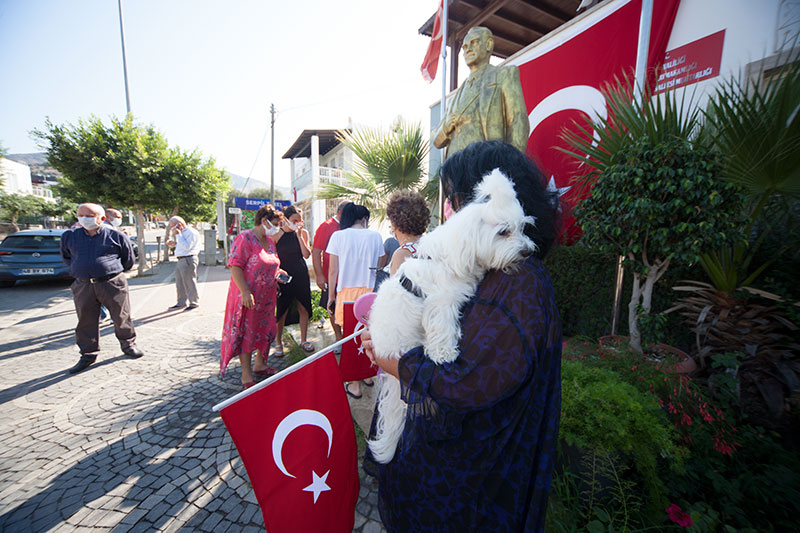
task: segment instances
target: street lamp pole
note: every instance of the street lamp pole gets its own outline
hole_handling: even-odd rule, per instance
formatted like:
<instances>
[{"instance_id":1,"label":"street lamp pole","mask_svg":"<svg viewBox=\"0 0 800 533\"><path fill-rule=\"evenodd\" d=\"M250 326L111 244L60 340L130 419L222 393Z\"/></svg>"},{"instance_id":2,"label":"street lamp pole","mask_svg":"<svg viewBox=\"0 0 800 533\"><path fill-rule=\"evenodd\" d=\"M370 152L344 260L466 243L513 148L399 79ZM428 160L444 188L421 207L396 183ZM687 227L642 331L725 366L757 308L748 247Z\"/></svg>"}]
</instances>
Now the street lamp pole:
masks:
<instances>
[{"instance_id":1,"label":"street lamp pole","mask_svg":"<svg viewBox=\"0 0 800 533\"><path fill-rule=\"evenodd\" d=\"M120 27L120 32L122 51L123 67L127 114L131 115L131 109L129 93L127 69L123 23L121 0L118 0L118 4Z\"/></svg>"}]
</instances>

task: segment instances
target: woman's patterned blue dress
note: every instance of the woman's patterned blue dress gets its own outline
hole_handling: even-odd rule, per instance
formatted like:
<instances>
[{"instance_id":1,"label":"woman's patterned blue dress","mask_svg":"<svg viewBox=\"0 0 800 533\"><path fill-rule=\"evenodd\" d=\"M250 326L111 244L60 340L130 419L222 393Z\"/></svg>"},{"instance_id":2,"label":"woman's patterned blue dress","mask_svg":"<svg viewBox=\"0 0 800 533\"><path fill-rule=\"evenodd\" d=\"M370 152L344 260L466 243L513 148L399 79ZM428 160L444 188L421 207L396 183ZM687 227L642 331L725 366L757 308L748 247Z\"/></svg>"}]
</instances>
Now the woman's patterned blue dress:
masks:
<instances>
[{"instance_id":1,"label":"woman's patterned blue dress","mask_svg":"<svg viewBox=\"0 0 800 533\"><path fill-rule=\"evenodd\" d=\"M424 356L421 346L404 355L399 364L403 398L409 405L405 429L393 460L384 466L373 462L368 450L365 467L376 474L379 481L379 508L384 525L390 532L543 531L558 435L560 408L560 364L562 345L561 324L548 272L539 259L529 258L513 273L490 272L463 311L459 359L452 363L438 366Z\"/></svg>"}]
</instances>

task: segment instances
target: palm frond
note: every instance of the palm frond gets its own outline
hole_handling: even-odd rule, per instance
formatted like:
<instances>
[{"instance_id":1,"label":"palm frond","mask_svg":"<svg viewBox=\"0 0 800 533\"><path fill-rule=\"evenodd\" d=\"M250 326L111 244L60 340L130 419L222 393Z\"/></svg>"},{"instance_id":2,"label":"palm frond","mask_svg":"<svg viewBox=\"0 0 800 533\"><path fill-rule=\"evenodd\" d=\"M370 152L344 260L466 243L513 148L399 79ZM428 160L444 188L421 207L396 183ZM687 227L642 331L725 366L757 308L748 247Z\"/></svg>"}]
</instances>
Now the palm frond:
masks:
<instances>
[{"instance_id":1,"label":"palm frond","mask_svg":"<svg viewBox=\"0 0 800 533\"><path fill-rule=\"evenodd\" d=\"M654 144L673 139L698 139L701 131L698 109L693 105L694 93L687 99L685 90L679 100L674 90L654 97L647 89L635 87L632 79L626 78L617 78L602 91L607 103L608 112L606 117L593 120L588 117L565 128L561 135L570 148L556 148L587 166L588 170L573 179L579 188L588 187L614 162L614 158L633 140L646 137ZM640 97L634 99L634 93Z\"/></svg>"},{"instance_id":2,"label":"palm frond","mask_svg":"<svg viewBox=\"0 0 800 533\"><path fill-rule=\"evenodd\" d=\"M790 57L790 64L777 73L773 73L765 82L762 74L744 81L734 78L719 86L704 112L715 144L724 155L724 177L744 188L756 201L765 195L780 194L798 197L800 193L800 57Z\"/></svg>"}]
</instances>

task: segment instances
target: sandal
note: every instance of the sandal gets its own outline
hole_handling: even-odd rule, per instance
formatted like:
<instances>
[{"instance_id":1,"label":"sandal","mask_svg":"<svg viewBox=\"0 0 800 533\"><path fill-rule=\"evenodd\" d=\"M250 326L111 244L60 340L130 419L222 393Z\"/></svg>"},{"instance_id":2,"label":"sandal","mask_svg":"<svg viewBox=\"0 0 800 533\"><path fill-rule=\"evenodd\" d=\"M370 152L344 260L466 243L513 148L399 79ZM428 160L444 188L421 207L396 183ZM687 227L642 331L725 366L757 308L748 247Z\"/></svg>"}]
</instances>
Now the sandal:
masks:
<instances>
[{"instance_id":1,"label":"sandal","mask_svg":"<svg viewBox=\"0 0 800 533\"><path fill-rule=\"evenodd\" d=\"M362 398L362 394L356 394L350 391L348 387L349 383L346 385L345 386L345 390L348 396L349 395L351 397L355 399L359 399Z\"/></svg>"},{"instance_id":2,"label":"sandal","mask_svg":"<svg viewBox=\"0 0 800 533\"><path fill-rule=\"evenodd\" d=\"M257 384L256 383L255 381L250 381L252 382L245 383L244 382L243 387L245 390L250 388Z\"/></svg>"},{"instance_id":3,"label":"sandal","mask_svg":"<svg viewBox=\"0 0 800 533\"><path fill-rule=\"evenodd\" d=\"M284 356L283 347L282 345L278 345L276 346L272 346L272 350L270 355L274 357L278 357L279 358Z\"/></svg>"},{"instance_id":4,"label":"sandal","mask_svg":"<svg viewBox=\"0 0 800 533\"><path fill-rule=\"evenodd\" d=\"M302 349L308 353L312 353L316 350L313 344L307 341L301 344Z\"/></svg>"},{"instance_id":5,"label":"sandal","mask_svg":"<svg viewBox=\"0 0 800 533\"><path fill-rule=\"evenodd\" d=\"M369 381L365 380L362 380L362 384L363 384L368 387L372 387L374 385L374 381L375 380L369 379Z\"/></svg>"},{"instance_id":6,"label":"sandal","mask_svg":"<svg viewBox=\"0 0 800 533\"><path fill-rule=\"evenodd\" d=\"M253 373L260 376L265 376L269 377L275 375L278 371L274 368L269 366L262 370L254 370Z\"/></svg>"}]
</instances>

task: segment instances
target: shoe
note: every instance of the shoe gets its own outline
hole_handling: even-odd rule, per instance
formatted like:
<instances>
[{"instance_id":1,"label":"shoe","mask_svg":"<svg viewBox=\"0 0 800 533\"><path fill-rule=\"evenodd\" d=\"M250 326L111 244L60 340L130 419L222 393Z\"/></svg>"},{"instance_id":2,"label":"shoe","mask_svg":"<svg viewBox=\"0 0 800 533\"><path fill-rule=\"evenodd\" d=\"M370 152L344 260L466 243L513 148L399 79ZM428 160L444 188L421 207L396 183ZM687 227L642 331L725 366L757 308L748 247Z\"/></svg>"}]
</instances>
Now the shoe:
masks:
<instances>
[{"instance_id":1,"label":"shoe","mask_svg":"<svg viewBox=\"0 0 800 533\"><path fill-rule=\"evenodd\" d=\"M278 372L275 368L271 367L268 366L268 367L262 370L254 370L253 373L257 375L270 377L274 375Z\"/></svg>"},{"instance_id":2,"label":"shoe","mask_svg":"<svg viewBox=\"0 0 800 533\"><path fill-rule=\"evenodd\" d=\"M81 355L81 356L77 364L68 370L69 374L74 374L83 371L91 365L96 361L96 356Z\"/></svg>"},{"instance_id":3,"label":"shoe","mask_svg":"<svg viewBox=\"0 0 800 533\"><path fill-rule=\"evenodd\" d=\"M182 309L187 306L184 304L177 304L168 308L168 310L175 310Z\"/></svg>"},{"instance_id":4,"label":"shoe","mask_svg":"<svg viewBox=\"0 0 800 533\"><path fill-rule=\"evenodd\" d=\"M200 306L197 304L191 304L187 306L184 311L189 311L197 308Z\"/></svg>"},{"instance_id":5,"label":"shoe","mask_svg":"<svg viewBox=\"0 0 800 533\"><path fill-rule=\"evenodd\" d=\"M345 390L347 394L348 395L353 398L355 399L359 399L362 398L362 394L356 394L350 391L347 385L345 385Z\"/></svg>"},{"instance_id":6,"label":"shoe","mask_svg":"<svg viewBox=\"0 0 800 533\"><path fill-rule=\"evenodd\" d=\"M307 341L302 343L301 345L302 349L308 353L312 353L316 350L313 344Z\"/></svg>"},{"instance_id":7,"label":"shoe","mask_svg":"<svg viewBox=\"0 0 800 533\"><path fill-rule=\"evenodd\" d=\"M365 380L362 380L362 384L368 387L372 387L374 384L374 382L371 378L369 381Z\"/></svg>"},{"instance_id":8,"label":"shoe","mask_svg":"<svg viewBox=\"0 0 800 533\"><path fill-rule=\"evenodd\" d=\"M127 349L123 350L123 353L127 356L134 358L139 358L143 356L144 352L136 346L132 346Z\"/></svg>"},{"instance_id":9,"label":"shoe","mask_svg":"<svg viewBox=\"0 0 800 533\"><path fill-rule=\"evenodd\" d=\"M243 387L245 390L250 388L257 384L256 383L255 381L250 381L252 382L245 383L244 382Z\"/></svg>"}]
</instances>

